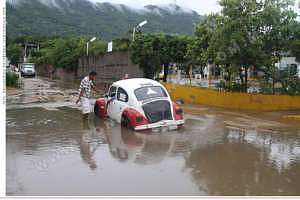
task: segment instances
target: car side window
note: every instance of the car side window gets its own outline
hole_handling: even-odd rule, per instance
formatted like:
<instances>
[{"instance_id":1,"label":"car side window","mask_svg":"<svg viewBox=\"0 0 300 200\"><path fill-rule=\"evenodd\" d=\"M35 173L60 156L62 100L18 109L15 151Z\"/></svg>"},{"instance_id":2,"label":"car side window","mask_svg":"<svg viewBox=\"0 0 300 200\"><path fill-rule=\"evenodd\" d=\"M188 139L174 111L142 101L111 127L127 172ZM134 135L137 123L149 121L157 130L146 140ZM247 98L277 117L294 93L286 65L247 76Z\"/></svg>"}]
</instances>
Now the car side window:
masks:
<instances>
[{"instance_id":1,"label":"car side window","mask_svg":"<svg viewBox=\"0 0 300 200\"><path fill-rule=\"evenodd\" d=\"M117 99L120 101L124 102L128 102L128 94L127 93L123 88L119 87L118 90L117 95Z\"/></svg>"},{"instance_id":2,"label":"car side window","mask_svg":"<svg viewBox=\"0 0 300 200\"><path fill-rule=\"evenodd\" d=\"M116 90L118 89L114 86L111 86L109 90L109 95L108 93L109 97L114 97L116 94Z\"/></svg>"}]
</instances>

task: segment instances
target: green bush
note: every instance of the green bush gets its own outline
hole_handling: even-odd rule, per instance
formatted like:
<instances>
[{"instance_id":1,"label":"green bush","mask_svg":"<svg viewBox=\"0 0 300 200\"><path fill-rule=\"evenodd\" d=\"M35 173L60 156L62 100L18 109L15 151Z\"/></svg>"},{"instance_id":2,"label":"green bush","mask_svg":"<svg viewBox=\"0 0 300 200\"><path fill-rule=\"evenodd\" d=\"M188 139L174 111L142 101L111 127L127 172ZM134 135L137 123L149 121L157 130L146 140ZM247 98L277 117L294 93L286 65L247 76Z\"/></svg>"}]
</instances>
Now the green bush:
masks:
<instances>
[{"instance_id":1,"label":"green bush","mask_svg":"<svg viewBox=\"0 0 300 200\"><path fill-rule=\"evenodd\" d=\"M19 78L18 75L17 75L13 73L8 73L10 72L6 73L6 86L11 87L17 87L19 86L18 82Z\"/></svg>"},{"instance_id":2,"label":"green bush","mask_svg":"<svg viewBox=\"0 0 300 200\"><path fill-rule=\"evenodd\" d=\"M233 82L231 86L231 91L236 92L241 92L243 90L244 86L243 84L237 82Z\"/></svg>"}]
</instances>

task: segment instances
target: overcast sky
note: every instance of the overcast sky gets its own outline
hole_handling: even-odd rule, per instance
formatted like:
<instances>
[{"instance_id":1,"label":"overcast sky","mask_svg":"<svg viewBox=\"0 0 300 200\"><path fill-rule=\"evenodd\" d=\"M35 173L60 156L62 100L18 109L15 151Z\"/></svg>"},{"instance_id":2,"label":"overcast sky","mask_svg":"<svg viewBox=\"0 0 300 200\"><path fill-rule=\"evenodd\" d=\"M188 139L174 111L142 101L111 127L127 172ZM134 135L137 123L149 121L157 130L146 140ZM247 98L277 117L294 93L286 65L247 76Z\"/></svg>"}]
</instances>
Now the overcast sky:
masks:
<instances>
[{"instance_id":1,"label":"overcast sky","mask_svg":"<svg viewBox=\"0 0 300 200\"><path fill-rule=\"evenodd\" d=\"M220 7L218 5L217 0L168 0L92 0L95 1L102 2L119 3L128 5L132 7L138 7L136 8L142 7L146 5L152 4L157 5L164 4L175 3L181 6L192 9L196 11L200 14L208 14L212 12L220 11Z\"/></svg>"}]
</instances>

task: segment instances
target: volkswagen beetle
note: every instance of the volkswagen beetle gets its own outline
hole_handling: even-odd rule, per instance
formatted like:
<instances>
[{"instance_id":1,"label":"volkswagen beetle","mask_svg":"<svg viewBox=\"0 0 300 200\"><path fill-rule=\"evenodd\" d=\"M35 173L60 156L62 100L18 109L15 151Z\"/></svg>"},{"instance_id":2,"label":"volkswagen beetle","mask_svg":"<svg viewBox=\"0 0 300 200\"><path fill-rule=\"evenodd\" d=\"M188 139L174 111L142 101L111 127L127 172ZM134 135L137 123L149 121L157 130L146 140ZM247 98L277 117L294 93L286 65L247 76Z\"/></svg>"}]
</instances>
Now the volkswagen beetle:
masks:
<instances>
[{"instance_id":1,"label":"volkswagen beetle","mask_svg":"<svg viewBox=\"0 0 300 200\"><path fill-rule=\"evenodd\" d=\"M172 101L167 91L163 85L153 80L142 78L136 78L134 79L129 79L117 81L111 85L108 91L103 97L96 100L94 108L95 115L102 118L108 117L126 127L137 131L151 129L157 129L165 127L171 131L180 127L184 124L183 111L176 103Z\"/></svg>"}]
</instances>

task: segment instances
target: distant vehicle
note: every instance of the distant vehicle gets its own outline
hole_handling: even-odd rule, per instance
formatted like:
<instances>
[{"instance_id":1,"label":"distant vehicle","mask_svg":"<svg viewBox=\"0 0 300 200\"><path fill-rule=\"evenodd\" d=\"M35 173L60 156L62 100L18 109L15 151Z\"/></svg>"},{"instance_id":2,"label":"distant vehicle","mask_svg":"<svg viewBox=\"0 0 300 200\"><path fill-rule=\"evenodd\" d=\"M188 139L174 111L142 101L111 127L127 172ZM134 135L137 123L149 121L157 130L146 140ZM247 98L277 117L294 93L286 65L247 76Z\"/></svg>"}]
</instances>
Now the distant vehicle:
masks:
<instances>
[{"instance_id":1,"label":"distant vehicle","mask_svg":"<svg viewBox=\"0 0 300 200\"><path fill-rule=\"evenodd\" d=\"M163 80L164 76L164 71L160 71L162 72L157 73L154 77L155 80L159 81Z\"/></svg>"},{"instance_id":2,"label":"distant vehicle","mask_svg":"<svg viewBox=\"0 0 300 200\"><path fill-rule=\"evenodd\" d=\"M162 72L164 71L160 72L158 76L159 78L159 80L163 80L164 76L164 72Z\"/></svg>"},{"instance_id":3,"label":"distant vehicle","mask_svg":"<svg viewBox=\"0 0 300 200\"><path fill-rule=\"evenodd\" d=\"M21 76L24 77L34 77L36 76L35 65L32 63L22 63L21 66Z\"/></svg>"},{"instance_id":4,"label":"distant vehicle","mask_svg":"<svg viewBox=\"0 0 300 200\"><path fill-rule=\"evenodd\" d=\"M261 89L258 87L249 87L247 90L248 93L261 93Z\"/></svg>"},{"instance_id":5,"label":"distant vehicle","mask_svg":"<svg viewBox=\"0 0 300 200\"><path fill-rule=\"evenodd\" d=\"M12 73L12 70L10 66L8 64L6 67L6 73Z\"/></svg>"},{"instance_id":6,"label":"distant vehicle","mask_svg":"<svg viewBox=\"0 0 300 200\"><path fill-rule=\"evenodd\" d=\"M172 101L165 87L158 82L149 79L139 78L134 79L130 79L118 81L112 84L107 94L102 98L97 99L94 108L95 115L103 118L108 117L122 124L121 125L134 130L158 129L164 127L170 130L174 130L180 127L184 124L183 111L176 103Z\"/></svg>"}]
</instances>

